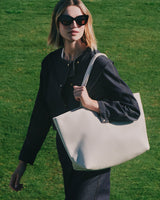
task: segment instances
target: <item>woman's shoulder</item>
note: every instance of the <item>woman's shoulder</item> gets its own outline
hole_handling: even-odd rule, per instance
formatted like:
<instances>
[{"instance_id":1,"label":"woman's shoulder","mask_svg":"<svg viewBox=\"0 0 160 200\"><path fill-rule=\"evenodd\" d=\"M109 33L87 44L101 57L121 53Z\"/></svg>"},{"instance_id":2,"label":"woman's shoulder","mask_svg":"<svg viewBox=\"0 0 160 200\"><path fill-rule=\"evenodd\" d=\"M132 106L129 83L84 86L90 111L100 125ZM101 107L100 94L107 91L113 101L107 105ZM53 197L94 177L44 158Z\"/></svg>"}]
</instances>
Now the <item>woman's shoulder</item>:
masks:
<instances>
[{"instance_id":1,"label":"woman's shoulder","mask_svg":"<svg viewBox=\"0 0 160 200\"><path fill-rule=\"evenodd\" d=\"M95 67L99 69L103 74L108 74L112 76L118 75L118 72L115 66L113 61L109 58L108 57L108 56L103 54L103 55L98 56L95 62ZM100 53L98 50L94 53Z\"/></svg>"},{"instance_id":2,"label":"woman's shoulder","mask_svg":"<svg viewBox=\"0 0 160 200\"><path fill-rule=\"evenodd\" d=\"M106 55L108 54L102 53L101 52L97 50L94 52L94 56L95 54L99 54L99 55L96 59L95 63L104 69L105 68L109 68L114 65L114 62Z\"/></svg>"},{"instance_id":3,"label":"woman's shoulder","mask_svg":"<svg viewBox=\"0 0 160 200\"><path fill-rule=\"evenodd\" d=\"M42 61L42 66L48 64L49 63L53 63L55 58L58 59L56 58L60 57L62 49L62 48L58 49L57 49L51 52L47 55L46 55Z\"/></svg>"}]
</instances>

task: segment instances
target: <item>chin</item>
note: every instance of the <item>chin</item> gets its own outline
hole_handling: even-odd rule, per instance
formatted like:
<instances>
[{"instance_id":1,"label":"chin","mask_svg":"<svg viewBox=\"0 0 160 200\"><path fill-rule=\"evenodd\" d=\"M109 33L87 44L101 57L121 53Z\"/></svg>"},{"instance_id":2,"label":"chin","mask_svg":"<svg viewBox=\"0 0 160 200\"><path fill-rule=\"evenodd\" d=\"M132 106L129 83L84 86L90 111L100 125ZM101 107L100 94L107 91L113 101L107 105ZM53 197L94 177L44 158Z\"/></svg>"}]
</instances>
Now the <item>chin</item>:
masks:
<instances>
[{"instance_id":1,"label":"chin","mask_svg":"<svg viewBox=\"0 0 160 200\"><path fill-rule=\"evenodd\" d=\"M81 40L82 37L77 36L73 36L70 38L72 41L76 41Z\"/></svg>"},{"instance_id":2,"label":"chin","mask_svg":"<svg viewBox=\"0 0 160 200\"><path fill-rule=\"evenodd\" d=\"M71 37L73 38L69 38L68 41L71 42L75 42L80 40L82 38L77 38Z\"/></svg>"}]
</instances>

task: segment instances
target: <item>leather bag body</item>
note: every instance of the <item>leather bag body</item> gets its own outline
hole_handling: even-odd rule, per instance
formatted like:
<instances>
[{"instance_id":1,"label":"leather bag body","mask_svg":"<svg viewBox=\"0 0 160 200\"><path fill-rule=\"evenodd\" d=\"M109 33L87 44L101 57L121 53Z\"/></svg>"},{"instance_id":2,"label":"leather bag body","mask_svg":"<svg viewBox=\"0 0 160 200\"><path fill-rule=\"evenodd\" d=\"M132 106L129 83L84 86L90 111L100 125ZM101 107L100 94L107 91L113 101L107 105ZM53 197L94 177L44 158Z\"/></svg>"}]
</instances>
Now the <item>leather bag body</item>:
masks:
<instances>
[{"instance_id":1,"label":"leather bag body","mask_svg":"<svg viewBox=\"0 0 160 200\"><path fill-rule=\"evenodd\" d=\"M150 149L148 140L146 127L144 114L141 99L139 93L135 93L134 96L138 103L140 110L141 115L140 115L139 119L133 122L129 123L128 122L102 123L99 118L98 113L91 111L82 107L65 113L53 118L55 125L60 136L67 153L68 153L74 169L77 170L98 170L108 168L122 163L134 158ZM98 56L106 54L97 53L92 59L89 65L83 80L82 85L86 85L95 60Z\"/></svg>"}]
</instances>

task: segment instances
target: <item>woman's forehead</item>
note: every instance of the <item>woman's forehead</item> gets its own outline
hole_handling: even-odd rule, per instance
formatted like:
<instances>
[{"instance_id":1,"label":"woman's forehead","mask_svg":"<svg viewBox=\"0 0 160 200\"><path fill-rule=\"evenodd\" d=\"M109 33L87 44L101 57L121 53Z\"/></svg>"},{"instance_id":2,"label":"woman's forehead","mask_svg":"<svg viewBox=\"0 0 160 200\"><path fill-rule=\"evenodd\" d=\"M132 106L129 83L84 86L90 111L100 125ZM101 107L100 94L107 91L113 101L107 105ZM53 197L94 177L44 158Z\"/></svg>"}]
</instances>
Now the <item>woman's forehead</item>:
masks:
<instances>
[{"instance_id":1,"label":"woman's forehead","mask_svg":"<svg viewBox=\"0 0 160 200\"><path fill-rule=\"evenodd\" d=\"M73 16L71 17L75 17L79 15L82 15L83 13L79 7L77 6L73 6L75 5L71 6L68 6L64 12L63 14Z\"/></svg>"}]
</instances>

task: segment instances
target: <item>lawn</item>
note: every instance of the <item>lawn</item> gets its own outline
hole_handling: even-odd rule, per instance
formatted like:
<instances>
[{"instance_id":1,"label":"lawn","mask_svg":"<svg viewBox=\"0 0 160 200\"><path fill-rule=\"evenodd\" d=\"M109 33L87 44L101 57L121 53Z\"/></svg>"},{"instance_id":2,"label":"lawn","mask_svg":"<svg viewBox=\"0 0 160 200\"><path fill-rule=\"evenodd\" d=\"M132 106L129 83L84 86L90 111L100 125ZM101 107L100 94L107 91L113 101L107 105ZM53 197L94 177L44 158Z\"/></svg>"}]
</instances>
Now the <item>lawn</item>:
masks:
<instances>
[{"instance_id":1,"label":"lawn","mask_svg":"<svg viewBox=\"0 0 160 200\"><path fill-rule=\"evenodd\" d=\"M51 129L41 149L33 166L28 166L22 180L25 189L17 193L13 191L9 188L10 177L17 165L19 152L25 138L39 83L39 77L42 59L54 49L47 46L47 39L50 28L52 10L56 2L53 0L40 1L32 0L0 0L1 21L0 42L0 116L0 199L5 200L64 200L64 195L63 182L61 169L57 154L55 143L55 132ZM98 43L98 49L108 55L111 60L113 60L121 77L129 86L133 92L140 92L143 104L146 120L148 135L151 149L142 155L121 165L112 168L111 179L111 200L158 200L160 196L159 190L160 186L160 101L160 51L159 47L160 41L160 0L84 0L84 2L90 10L93 16L94 22L94 28Z\"/></svg>"}]
</instances>

